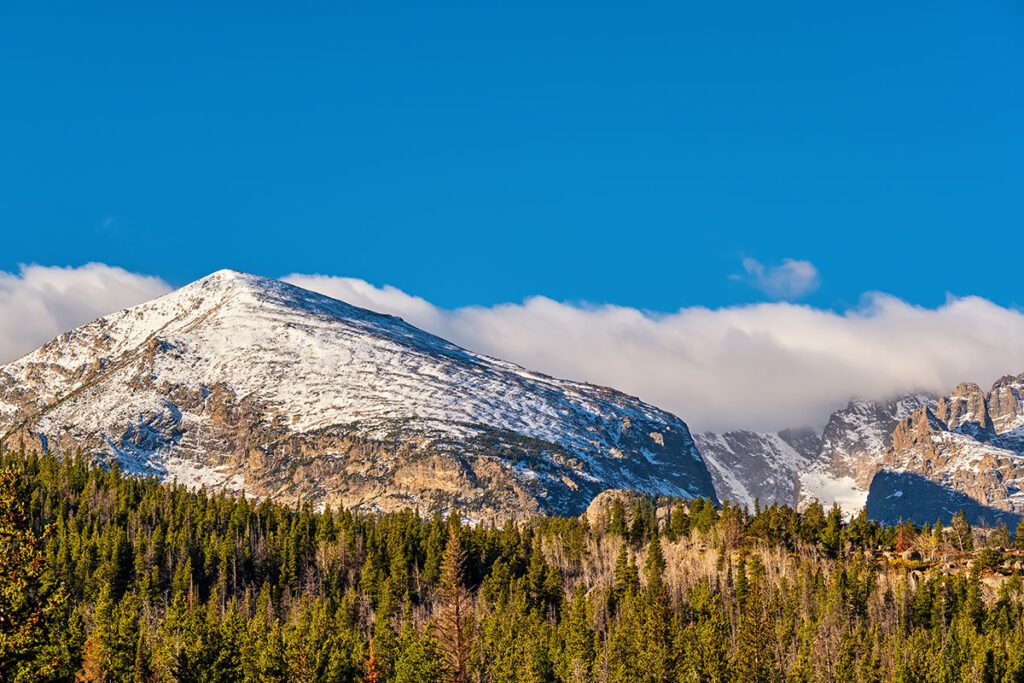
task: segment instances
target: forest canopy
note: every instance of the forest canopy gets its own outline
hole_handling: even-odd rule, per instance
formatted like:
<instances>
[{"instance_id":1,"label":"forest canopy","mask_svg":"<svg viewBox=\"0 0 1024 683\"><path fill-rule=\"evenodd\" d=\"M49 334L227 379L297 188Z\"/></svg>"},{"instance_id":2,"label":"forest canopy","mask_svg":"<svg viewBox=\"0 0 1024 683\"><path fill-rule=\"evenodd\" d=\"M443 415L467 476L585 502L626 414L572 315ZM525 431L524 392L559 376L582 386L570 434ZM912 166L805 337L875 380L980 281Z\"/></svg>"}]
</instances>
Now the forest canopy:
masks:
<instances>
[{"instance_id":1,"label":"forest canopy","mask_svg":"<svg viewBox=\"0 0 1024 683\"><path fill-rule=\"evenodd\" d=\"M849 521L815 503L802 512L776 505L752 510L709 502L615 497L601 514L580 518L539 518L500 526L464 524L457 516L423 515L414 510L380 515L255 501L128 477L76 455L60 458L20 450L0 453L0 681L736 681L1024 681L1023 557L1005 527L974 530L960 514L951 526L879 525L862 514Z\"/></svg>"}]
</instances>

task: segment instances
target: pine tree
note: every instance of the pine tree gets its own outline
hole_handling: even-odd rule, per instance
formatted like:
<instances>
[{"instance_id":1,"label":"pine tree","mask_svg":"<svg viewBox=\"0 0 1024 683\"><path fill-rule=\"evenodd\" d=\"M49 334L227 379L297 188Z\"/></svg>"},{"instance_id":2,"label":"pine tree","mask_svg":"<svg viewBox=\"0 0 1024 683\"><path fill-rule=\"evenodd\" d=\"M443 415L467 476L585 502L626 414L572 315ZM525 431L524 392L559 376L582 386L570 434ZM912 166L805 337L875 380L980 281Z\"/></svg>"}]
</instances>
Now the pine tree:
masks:
<instances>
[{"instance_id":1,"label":"pine tree","mask_svg":"<svg viewBox=\"0 0 1024 683\"><path fill-rule=\"evenodd\" d=\"M640 651L642 627L642 613L637 600L631 598L623 601L618 605L616 615L609 635L608 656L611 678L615 681L635 681L639 679L640 667L639 657Z\"/></svg>"},{"instance_id":2,"label":"pine tree","mask_svg":"<svg viewBox=\"0 0 1024 683\"><path fill-rule=\"evenodd\" d=\"M647 554L644 566L644 576L647 586L648 591L654 593L660 592L664 586L663 575L666 568L666 563L661 543L658 537L654 536L648 545Z\"/></svg>"},{"instance_id":3,"label":"pine tree","mask_svg":"<svg viewBox=\"0 0 1024 683\"><path fill-rule=\"evenodd\" d=\"M245 619L239 611L236 603L233 599L228 605L224 616L219 625L219 645L213 667L213 676L216 680L233 681L240 681L244 679L243 650L245 642Z\"/></svg>"},{"instance_id":4,"label":"pine tree","mask_svg":"<svg viewBox=\"0 0 1024 683\"><path fill-rule=\"evenodd\" d=\"M437 650L437 642L428 635L419 633L413 620L413 612L411 604L407 601L406 609L402 615L401 628L398 634L397 652L394 663L394 683L440 683L444 677L441 653Z\"/></svg>"},{"instance_id":5,"label":"pine tree","mask_svg":"<svg viewBox=\"0 0 1024 683\"><path fill-rule=\"evenodd\" d=\"M595 658L595 634L591 627L591 618L585 592L582 587L578 587L574 593L566 616L561 625L561 634L562 648L559 668L562 679L573 683L584 683L591 680L591 673Z\"/></svg>"},{"instance_id":6,"label":"pine tree","mask_svg":"<svg viewBox=\"0 0 1024 683\"><path fill-rule=\"evenodd\" d=\"M114 627L114 605L109 586L105 586L101 591L96 603L92 618L92 627L91 632L85 644L85 654L80 674L75 679L84 683L95 683L105 681L107 672L110 668L109 661L108 642L110 638L109 633Z\"/></svg>"},{"instance_id":7,"label":"pine tree","mask_svg":"<svg viewBox=\"0 0 1024 683\"><path fill-rule=\"evenodd\" d=\"M411 623L406 622L399 639L399 652L395 665L394 683L440 683L444 678L443 657L435 640L427 635L419 635Z\"/></svg>"},{"instance_id":8,"label":"pine tree","mask_svg":"<svg viewBox=\"0 0 1024 683\"><path fill-rule=\"evenodd\" d=\"M841 508L836 503L830 510L826 519L824 527L821 532L821 542L822 548L827 557L834 559L838 557L841 548L843 529L843 520Z\"/></svg>"},{"instance_id":9,"label":"pine tree","mask_svg":"<svg viewBox=\"0 0 1024 683\"><path fill-rule=\"evenodd\" d=\"M640 587L639 576L635 563L630 557L625 543L620 546L614 570L611 598L612 607L615 608L637 593Z\"/></svg>"},{"instance_id":10,"label":"pine tree","mask_svg":"<svg viewBox=\"0 0 1024 683\"><path fill-rule=\"evenodd\" d=\"M741 611L746 607L746 603L749 593L750 586L746 570L746 562L745 558L741 557L737 565L734 587L734 594L738 605Z\"/></svg>"},{"instance_id":11,"label":"pine tree","mask_svg":"<svg viewBox=\"0 0 1024 683\"><path fill-rule=\"evenodd\" d=\"M440 607L436 619L438 644L448 667L448 680L454 683L465 683L468 675L469 651L471 639L472 608L471 595L464 585L466 553L463 547L459 526L451 525L447 543L442 557L439 589Z\"/></svg>"},{"instance_id":12,"label":"pine tree","mask_svg":"<svg viewBox=\"0 0 1024 683\"><path fill-rule=\"evenodd\" d=\"M748 596L740 613L737 628L737 645L735 671L738 680L747 681L751 683L769 683L772 679L774 668L773 656L774 650L771 643L772 621L765 611L763 591L758 583L753 583Z\"/></svg>"},{"instance_id":13,"label":"pine tree","mask_svg":"<svg viewBox=\"0 0 1024 683\"><path fill-rule=\"evenodd\" d=\"M1007 526L1004 522L1000 521L991 533L986 541L986 545L989 547L1006 549L1011 545L1009 531Z\"/></svg>"},{"instance_id":14,"label":"pine tree","mask_svg":"<svg viewBox=\"0 0 1024 683\"><path fill-rule=\"evenodd\" d=\"M691 522L690 515L688 514L684 505L681 503L676 505L671 514L670 522L668 526L674 540L688 535L690 530Z\"/></svg>"},{"instance_id":15,"label":"pine tree","mask_svg":"<svg viewBox=\"0 0 1024 683\"><path fill-rule=\"evenodd\" d=\"M380 683L383 679L382 673L375 649L374 640L371 638L364 667L363 681L366 683Z\"/></svg>"},{"instance_id":16,"label":"pine tree","mask_svg":"<svg viewBox=\"0 0 1024 683\"><path fill-rule=\"evenodd\" d=\"M642 623L639 640L638 665L642 680L652 683L665 683L670 680L675 669L671 635L671 620L669 599L663 586L657 585L653 589L649 587L643 603Z\"/></svg>"},{"instance_id":17,"label":"pine tree","mask_svg":"<svg viewBox=\"0 0 1024 683\"><path fill-rule=\"evenodd\" d=\"M815 543L819 538L825 522L825 517L824 508L817 500L813 500L807 507L801 515L800 528L800 536L802 540L808 543Z\"/></svg>"},{"instance_id":18,"label":"pine tree","mask_svg":"<svg viewBox=\"0 0 1024 683\"><path fill-rule=\"evenodd\" d=\"M608 526L608 531L610 535L616 536L622 538L626 537L626 522L625 509L623 503L620 499L616 498L612 503L610 507L610 514Z\"/></svg>"},{"instance_id":19,"label":"pine tree","mask_svg":"<svg viewBox=\"0 0 1024 683\"><path fill-rule=\"evenodd\" d=\"M105 683L130 682L134 679L135 663L139 656L139 600L133 595L128 595L119 603L114 600L112 587L108 584L102 588L94 611L92 632L86 642L85 649L86 654L78 680L85 682L101 682Z\"/></svg>"},{"instance_id":20,"label":"pine tree","mask_svg":"<svg viewBox=\"0 0 1024 683\"><path fill-rule=\"evenodd\" d=\"M533 539L531 554L526 576L529 587L531 600L535 606L543 608L549 603L551 596L547 596L548 583L547 579L549 571L541 549L541 541L539 536Z\"/></svg>"},{"instance_id":21,"label":"pine tree","mask_svg":"<svg viewBox=\"0 0 1024 683\"><path fill-rule=\"evenodd\" d=\"M674 648L676 652L680 680L705 681L712 683L722 683L733 680L730 674L728 652L732 636L727 614L720 593L712 594L708 585L702 582L691 591L689 608L693 623L678 630Z\"/></svg>"},{"instance_id":22,"label":"pine tree","mask_svg":"<svg viewBox=\"0 0 1024 683\"><path fill-rule=\"evenodd\" d=\"M935 554L942 551L944 540L943 531L943 527L940 519L937 518L932 528L929 546L930 546L931 554L932 558L934 559Z\"/></svg>"}]
</instances>

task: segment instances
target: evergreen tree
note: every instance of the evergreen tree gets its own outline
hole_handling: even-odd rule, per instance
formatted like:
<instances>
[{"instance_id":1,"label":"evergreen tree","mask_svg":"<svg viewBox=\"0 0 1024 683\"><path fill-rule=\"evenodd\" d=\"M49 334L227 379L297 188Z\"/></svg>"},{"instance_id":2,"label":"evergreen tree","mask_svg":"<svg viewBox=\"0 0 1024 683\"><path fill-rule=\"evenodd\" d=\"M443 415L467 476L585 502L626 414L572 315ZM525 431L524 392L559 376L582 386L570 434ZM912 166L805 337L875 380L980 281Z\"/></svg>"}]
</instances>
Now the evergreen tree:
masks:
<instances>
[{"instance_id":1,"label":"evergreen tree","mask_svg":"<svg viewBox=\"0 0 1024 683\"><path fill-rule=\"evenodd\" d=\"M472 610L471 595L464 585L466 553L463 547L459 526L452 524L441 563L439 594L441 607L436 622L438 643L448 668L448 679L453 683L462 683L467 680L471 637Z\"/></svg>"},{"instance_id":2,"label":"evergreen tree","mask_svg":"<svg viewBox=\"0 0 1024 683\"><path fill-rule=\"evenodd\" d=\"M592 680L592 668L594 664L596 651L595 644L595 634L591 627L591 617L585 591L579 586L574 593L566 618L562 621L561 630L562 645L559 669L561 679L573 683L582 683Z\"/></svg>"},{"instance_id":3,"label":"evergreen tree","mask_svg":"<svg viewBox=\"0 0 1024 683\"><path fill-rule=\"evenodd\" d=\"M833 558L838 557L841 548L843 529L843 518L841 508L836 504L831 508L825 521L824 527L821 532L820 540L823 550L828 557Z\"/></svg>"},{"instance_id":4,"label":"evergreen tree","mask_svg":"<svg viewBox=\"0 0 1024 683\"><path fill-rule=\"evenodd\" d=\"M612 503L610 507L610 513L608 530L611 535L623 538L626 536L626 523L625 508L622 501L616 498Z\"/></svg>"},{"instance_id":5,"label":"evergreen tree","mask_svg":"<svg viewBox=\"0 0 1024 683\"><path fill-rule=\"evenodd\" d=\"M398 641L398 652L394 669L394 683L440 683L444 677L443 656L439 649L436 641L428 635L418 633L413 624L411 614L407 614Z\"/></svg>"},{"instance_id":6,"label":"evergreen tree","mask_svg":"<svg viewBox=\"0 0 1024 683\"><path fill-rule=\"evenodd\" d=\"M613 607L620 604L637 593L640 587L639 576L635 563L630 556L626 544L621 544L614 570L611 598Z\"/></svg>"},{"instance_id":7,"label":"evergreen tree","mask_svg":"<svg viewBox=\"0 0 1024 683\"><path fill-rule=\"evenodd\" d=\"M666 563L661 543L656 535L648 544L647 555L644 566L644 574L648 590L653 593L661 592L664 587L663 575L666 568Z\"/></svg>"},{"instance_id":8,"label":"evergreen tree","mask_svg":"<svg viewBox=\"0 0 1024 683\"><path fill-rule=\"evenodd\" d=\"M618 537L575 518L535 518L502 525L464 525L456 519L422 518L412 511L374 514L251 501L124 477L115 467L104 470L76 456L61 458L0 450L0 654L0 681L355 681L369 679L423 683L443 680L518 681L895 681L1024 680L1024 581L1016 573L1016 554L1002 551L1005 529L978 529L987 547L974 554L971 528L962 514L949 526L882 525L861 514L846 524L836 510L762 505L752 515L735 505L641 499L622 510L631 523ZM910 574L904 563L882 561L878 548L892 553L903 547L930 550ZM985 586L994 580L1000 584L994 597Z\"/></svg>"},{"instance_id":9,"label":"evergreen tree","mask_svg":"<svg viewBox=\"0 0 1024 683\"><path fill-rule=\"evenodd\" d=\"M691 593L689 608L691 622L677 632L675 651L678 663L679 679L690 681L706 681L710 683L724 683L732 680L729 652L732 633L720 593L712 594L707 584L698 584Z\"/></svg>"}]
</instances>

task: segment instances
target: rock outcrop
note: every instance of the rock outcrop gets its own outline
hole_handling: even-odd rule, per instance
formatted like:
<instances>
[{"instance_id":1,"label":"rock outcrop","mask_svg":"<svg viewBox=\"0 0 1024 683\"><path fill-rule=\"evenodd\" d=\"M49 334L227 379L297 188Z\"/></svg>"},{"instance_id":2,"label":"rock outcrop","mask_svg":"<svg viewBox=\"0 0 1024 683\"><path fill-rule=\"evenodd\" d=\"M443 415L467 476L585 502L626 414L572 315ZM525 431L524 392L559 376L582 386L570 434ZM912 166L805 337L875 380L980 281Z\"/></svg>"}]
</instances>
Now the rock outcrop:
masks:
<instances>
[{"instance_id":1,"label":"rock outcrop","mask_svg":"<svg viewBox=\"0 0 1024 683\"><path fill-rule=\"evenodd\" d=\"M896 426L920 408L935 405L935 399L925 394L909 394L893 400L885 401L854 400L845 408L833 413L823 430L821 448L809 467L799 475L798 505L803 506L814 499L828 506L839 504L846 514L852 514L864 507L872 478L879 469L886 452L891 445Z\"/></svg>"},{"instance_id":2,"label":"rock outcrop","mask_svg":"<svg viewBox=\"0 0 1024 683\"><path fill-rule=\"evenodd\" d=\"M801 507L816 499L827 506L838 503L848 515L864 507L871 481L891 443L893 431L900 421L922 406L937 404L933 398L920 394L910 394L890 401L855 400L831 415L820 436L813 429L783 430L777 433L731 432L722 434L702 433L696 436L698 447L708 463L719 497L750 507L756 497L764 505L775 503Z\"/></svg>"}]
</instances>

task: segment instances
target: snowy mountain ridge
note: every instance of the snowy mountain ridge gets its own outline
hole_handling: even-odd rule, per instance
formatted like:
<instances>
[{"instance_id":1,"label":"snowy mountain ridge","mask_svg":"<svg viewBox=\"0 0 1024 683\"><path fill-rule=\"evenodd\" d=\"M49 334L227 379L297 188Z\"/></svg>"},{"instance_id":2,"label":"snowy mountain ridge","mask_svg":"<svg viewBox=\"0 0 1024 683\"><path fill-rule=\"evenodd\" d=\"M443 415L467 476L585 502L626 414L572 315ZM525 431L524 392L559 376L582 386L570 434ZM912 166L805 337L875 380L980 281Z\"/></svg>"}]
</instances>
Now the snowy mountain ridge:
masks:
<instances>
[{"instance_id":1,"label":"snowy mountain ridge","mask_svg":"<svg viewBox=\"0 0 1024 683\"><path fill-rule=\"evenodd\" d=\"M168 295L103 318L65 334L0 369L0 432L7 441L36 438L45 448L80 448L118 459L127 469L263 495L389 509L405 505L457 506L496 516L582 509L599 490L614 487L681 496L714 495L709 475L682 420L613 389L560 380L462 349L391 316L378 314L272 279L221 270Z\"/></svg>"},{"instance_id":2,"label":"snowy mountain ridge","mask_svg":"<svg viewBox=\"0 0 1024 683\"><path fill-rule=\"evenodd\" d=\"M873 482L867 501L868 512L880 518L892 518L895 513L920 523L929 518L944 517L954 512L953 505L969 505L972 515L990 523L998 519L1015 522L1024 515L1024 375L999 378L987 393L974 383L961 383L949 394L941 398L935 407L922 406L900 422L894 430L892 443L879 465L883 471L904 475L903 480L924 479L959 495L961 499L953 503L934 504L935 496L912 495L916 486L899 484L899 498L908 497L906 504L894 510L889 506L879 509L880 497Z\"/></svg>"}]
</instances>

